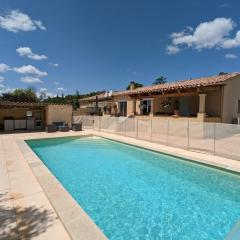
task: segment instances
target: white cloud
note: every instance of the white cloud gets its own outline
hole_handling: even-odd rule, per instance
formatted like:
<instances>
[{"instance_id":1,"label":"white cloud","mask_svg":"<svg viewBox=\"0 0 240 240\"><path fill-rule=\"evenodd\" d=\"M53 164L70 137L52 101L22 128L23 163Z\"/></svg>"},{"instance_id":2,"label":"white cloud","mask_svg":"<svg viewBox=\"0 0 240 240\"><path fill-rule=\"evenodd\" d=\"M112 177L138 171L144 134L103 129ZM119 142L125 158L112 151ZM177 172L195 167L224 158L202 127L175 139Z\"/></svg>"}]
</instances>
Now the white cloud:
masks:
<instances>
[{"instance_id":1,"label":"white cloud","mask_svg":"<svg viewBox=\"0 0 240 240\"><path fill-rule=\"evenodd\" d=\"M43 81L37 77L27 76L23 77L21 77L21 81L25 83L43 83Z\"/></svg>"},{"instance_id":2,"label":"white cloud","mask_svg":"<svg viewBox=\"0 0 240 240\"><path fill-rule=\"evenodd\" d=\"M32 20L28 15L23 13L19 10L11 10L11 11L5 14L0 15L0 27L7 30L12 32L27 31L32 31L37 29L46 30L46 27L44 27L42 22L38 20Z\"/></svg>"},{"instance_id":3,"label":"white cloud","mask_svg":"<svg viewBox=\"0 0 240 240\"><path fill-rule=\"evenodd\" d=\"M5 80L3 76L0 76L0 83L4 81Z\"/></svg>"},{"instance_id":4,"label":"white cloud","mask_svg":"<svg viewBox=\"0 0 240 240\"><path fill-rule=\"evenodd\" d=\"M178 46L168 45L166 48L166 50L169 55L173 55L179 53L180 52L180 48Z\"/></svg>"},{"instance_id":5,"label":"white cloud","mask_svg":"<svg viewBox=\"0 0 240 240\"><path fill-rule=\"evenodd\" d=\"M50 66L59 67L59 64L57 63L48 63Z\"/></svg>"},{"instance_id":6,"label":"white cloud","mask_svg":"<svg viewBox=\"0 0 240 240\"><path fill-rule=\"evenodd\" d=\"M40 88L39 92L36 93L38 97L42 94L43 94L47 97L54 97L58 94L48 91L48 89L44 88Z\"/></svg>"},{"instance_id":7,"label":"white cloud","mask_svg":"<svg viewBox=\"0 0 240 240\"><path fill-rule=\"evenodd\" d=\"M227 49L238 47L240 46L240 32L239 30L236 34L235 38L229 39L229 38L224 40L221 44L221 47Z\"/></svg>"},{"instance_id":8,"label":"white cloud","mask_svg":"<svg viewBox=\"0 0 240 240\"><path fill-rule=\"evenodd\" d=\"M0 84L0 88L5 88L5 85L4 84Z\"/></svg>"},{"instance_id":9,"label":"white cloud","mask_svg":"<svg viewBox=\"0 0 240 240\"><path fill-rule=\"evenodd\" d=\"M220 48L227 49L240 46L240 31L237 32L235 38L229 38L231 32L236 25L231 18L217 18L212 21L200 23L195 30L189 26L184 30L180 32L172 33L170 37L172 41L170 46L169 44L166 49L168 54L173 54L171 50L174 52L174 46L176 51L175 54L179 52L183 48L193 48L199 50L206 48L208 49L213 48Z\"/></svg>"},{"instance_id":10,"label":"white cloud","mask_svg":"<svg viewBox=\"0 0 240 240\"><path fill-rule=\"evenodd\" d=\"M56 81L53 83L56 85L60 85L60 83Z\"/></svg>"},{"instance_id":11,"label":"white cloud","mask_svg":"<svg viewBox=\"0 0 240 240\"><path fill-rule=\"evenodd\" d=\"M7 64L1 63L0 64L0 72L3 73L10 70L10 68Z\"/></svg>"},{"instance_id":12,"label":"white cloud","mask_svg":"<svg viewBox=\"0 0 240 240\"><path fill-rule=\"evenodd\" d=\"M37 27L42 30L46 30L46 28L41 21L37 20L34 21L34 22Z\"/></svg>"},{"instance_id":13,"label":"white cloud","mask_svg":"<svg viewBox=\"0 0 240 240\"><path fill-rule=\"evenodd\" d=\"M62 91L68 90L62 87L58 87L57 90Z\"/></svg>"},{"instance_id":14,"label":"white cloud","mask_svg":"<svg viewBox=\"0 0 240 240\"><path fill-rule=\"evenodd\" d=\"M238 56L234 54L225 54L225 58L231 59L235 59L239 57Z\"/></svg>"},{"instance_id":15,"label":"white cloud","mask_svg":"<svg viewBox=\"0 0 240 240\"><path fill-rule=\"evenodd\" d=\"M47 92L49 90L46 88L40 88L40 92Z\"/></svg>"},{"instance_id":16,"label":"white cloud","mask_svg":"<svg viewBox=\"0 0 240 240\"><path fill-rule=\"evenodd\" d=\"M43 55L39 55L32 52L31 48L27 47L20 47L15 50L19 53L19 56L25 56L31 59L36 60L43 60L47 59L47 56Z\"/></svg>"},{"instance_id":17,"label":"white cloud","mask_svg":"<svg viewBox=\"0 0 240 240\"><path fill-rule=\"evenodd\" d=\"M3 86L5 87L2 89L0 89L0 94L3 93L9 92L13 92L13 91L17 89L15 88L11 88Z\"/></svg>"},{"instance_id":18,"label":"white cloud","mask_svg":"<svg viewBox=\"0 0 240 240\"><path fill-rule=\"evenodd\" d=\"M14 68L14 71L21 74L32 74L36 75L40 77L46 76L48 75L47 72L43 72L41 71L35 67L31 65L25 65L23 66L18 68Z\"/></svg>"}]
</instances>

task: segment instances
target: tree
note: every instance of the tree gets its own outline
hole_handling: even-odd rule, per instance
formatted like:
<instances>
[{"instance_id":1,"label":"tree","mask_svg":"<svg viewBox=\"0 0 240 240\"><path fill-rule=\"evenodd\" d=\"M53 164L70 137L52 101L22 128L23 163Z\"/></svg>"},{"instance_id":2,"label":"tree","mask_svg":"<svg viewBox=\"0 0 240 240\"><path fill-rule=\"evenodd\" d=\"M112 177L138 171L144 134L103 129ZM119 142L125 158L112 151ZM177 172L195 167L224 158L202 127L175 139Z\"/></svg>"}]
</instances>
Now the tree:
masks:
<instances>
[{"instance_id":1,"label":"tree","mask_svg":"<svg viewBox=\"0 0 240 240\"><path fill-rule=\"evenodd\" d=\"M143 87L143 84L135 82L134 83L134 90L136 88ZM126 90L130 90L131 83L127 86Z\"/></svg>"},{"instance_id":2,"label":"tree","mask_svg":"<svg viewBox=\"0 0 240 240\"><path fill-rule=\"evenodd\" d=\"M153 85L163 84L167 82L166 78L167 80L167 78L163 76L161 76L157 78L153 83Z\"/></svg>"},{"instance_id":3,"label":"tree","mask_svg":"<svg viewBox=\"0 0 240 240\"><path fill-rule=\"evenodd\" d=\"M228 74L225 72L219 72L218 76L219 74L219 76Z\"/></svg>"},{"instance_id":4,"label":"tree","mask_svg":"<svg viewBox=\"0 0 240 240\"><path fill-rule=\"evenodd\" d=\"M5 101L18 102L38 102L38 99L35 90L32 88L30 87L26 89L16 89L12 92L7 92L2 94L1 99L1 100Z\"/></svg>"},{"instance_id":5,"label":"tree","mask_svg":"<svg viewBox=\"0 0 240 240\"><path fill-rule=\"evenodd\" d=\"M45 92L41 92L39 96L39 100L40 102L44 102L44 101L47 97L47 96Z\"/></svg>"}]
</instances>

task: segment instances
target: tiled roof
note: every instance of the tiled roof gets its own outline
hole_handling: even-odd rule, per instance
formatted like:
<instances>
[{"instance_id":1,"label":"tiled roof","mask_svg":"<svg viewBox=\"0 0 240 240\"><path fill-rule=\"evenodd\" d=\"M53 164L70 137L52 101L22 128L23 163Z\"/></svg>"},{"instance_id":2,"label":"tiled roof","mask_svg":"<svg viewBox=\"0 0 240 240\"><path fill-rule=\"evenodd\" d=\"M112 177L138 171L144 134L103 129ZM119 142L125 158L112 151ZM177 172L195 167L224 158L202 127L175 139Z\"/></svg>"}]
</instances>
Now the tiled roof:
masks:
<instances>
[{"instance_id":1,"label":"tiled roof","mask_svg":"<svg viewBox=\"0 0 240 240\"><path fill-rule=\"evenodd\" d=\"M46 103L30 102L18 102L4 101L0 101L0 106L32 106L30 107L34 106L34 107L36 106L41 107L46 106Z\"/></svg>"},{"instance_id":2,"label":"tiled roof","mask_svg":"<svg viewBox=\"0 0 240 240\"><path fill-rule=\"evenodd\" d=\"M79 101L93 101L97 98L95 97L98 97L98 100L101 100L109 98L109 96L105 93L101 93L103 94L95 95L93 96L80 99Z\"/></svg>"},{"instance_id":3,"label":"tiled roof","mask_svg":"<svg viewBox=\"0 0 240 240\"><path fill-rule=\"evenodd\" d=\"M44 107L48 105L72 105L70 104L65 104L49 103L33 102L18 102L4 101L0 101L0 106L8 106L15 107L13 106L20 107Z\"/></svg>"},{"instance_id":4,"label":"tiled roof","mask_svg":"<svg viewBox=\"0 0 240 240\"><path fill-rule=\"evenodd\" d=\"M171 82L163 84L140 87L133 90L129 90L117 91L113 92L112 96L122 96L142 94L157 93L174 90L197 88L201 87L214 86L218 86L223 85L225 81L240 75L240 73L236 72L237 73L231 73L220 75L207 77L199 78L188 80L184 80L175 82ZM93 101L96 99L96 95L88 98L80 99L80 101ZM103 100L108 98L104 93L97 96L99 100Z\"/></svg>"},{"instance_id":5,"label":"tiled roof","mask_svg":"<svg viewBox=\"0 0 240 240\"><path fill-rule=\"evenodd\" d=\"M227 74L215 76L200 78L190 80L186 80L175 82L162 84L149 86L138 88L133 90L128 93L130 95L139 94L150 93L154 93L166 91L185 89L196 88L201 87L212 86L223 85L225 81L230 79L239 75L240 77L240 73L230 73L228 74Z\"/></svg>"}]
</instances>

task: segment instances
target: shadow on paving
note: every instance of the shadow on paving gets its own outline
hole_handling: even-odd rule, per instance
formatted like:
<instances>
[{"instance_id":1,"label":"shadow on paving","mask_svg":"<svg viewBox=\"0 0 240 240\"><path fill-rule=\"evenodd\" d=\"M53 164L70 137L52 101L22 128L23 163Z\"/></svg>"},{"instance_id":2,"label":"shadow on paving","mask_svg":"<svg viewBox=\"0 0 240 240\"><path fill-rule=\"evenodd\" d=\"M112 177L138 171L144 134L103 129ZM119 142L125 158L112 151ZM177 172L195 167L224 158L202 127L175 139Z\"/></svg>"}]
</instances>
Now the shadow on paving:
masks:
<instances>
[{"instance_id":1,"label":"shadow on paving","mask_svg":"<svg viewBox=\"0 0 240 240\"><path fill-rule=\"evenodd\" d=\"M3 203L11 199L7 192L0 195L0 240L7 239L15 239L28 240L41 234L45 232L48 228L52 226L54 221L57 217L55 215L53 211L44 209L43 207L29 207L23 208L21 207L13 208Z\"/></svg>"}]
</instances>

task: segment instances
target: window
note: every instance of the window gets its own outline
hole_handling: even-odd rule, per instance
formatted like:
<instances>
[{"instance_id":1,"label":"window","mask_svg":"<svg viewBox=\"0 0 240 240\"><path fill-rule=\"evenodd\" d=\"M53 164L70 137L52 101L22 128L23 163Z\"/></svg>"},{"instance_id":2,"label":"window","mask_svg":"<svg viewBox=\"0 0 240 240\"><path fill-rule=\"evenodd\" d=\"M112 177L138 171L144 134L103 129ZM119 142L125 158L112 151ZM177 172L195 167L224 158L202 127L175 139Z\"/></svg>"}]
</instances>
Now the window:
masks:
<instances>
[{"instance_id":1,"label":"window","mask_svg":"<svg viewBox=\"0 0 240 240\"><path fill-rule=\"evenodd\" d=\"M127 102L125 101L121 102L119 102L119 110L120 116L127 116Z\"/></svg>"},{"instance_id":2,"label":"window","mask_svg":"<svg viewBox=\"0 0 240 240\"><path fill-rule=\"evenodd\" d=\"M32 111L26 111L26 116L28 117L32 117Z\"/></svg>"},{"instance_id":3,"label":"window","mask_svg":"<svg viewBox=\"0 0 240 240\"><path fill-rule=\"evenodd\" d=\"M152 107L152 100L142 100L141 103L141 114L144 115L149 115L151 113Z\"/></svg>"}]
</instances>

